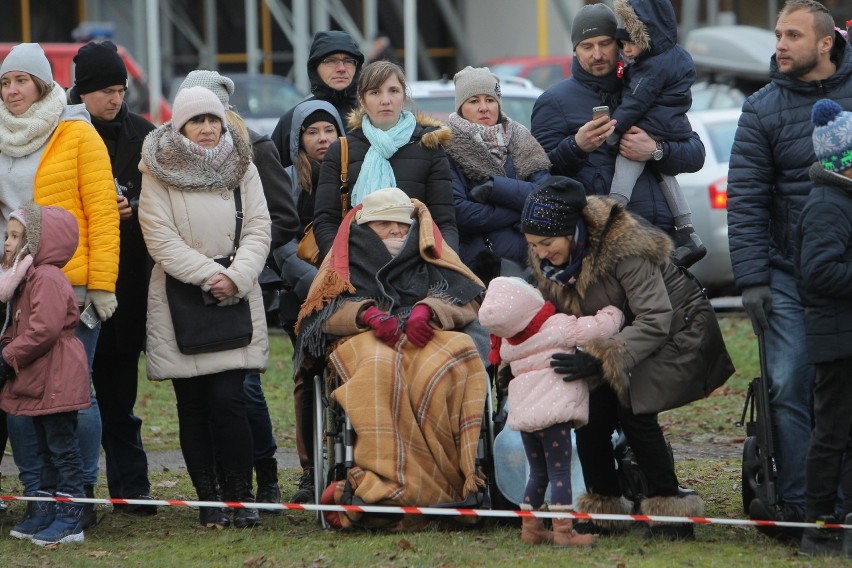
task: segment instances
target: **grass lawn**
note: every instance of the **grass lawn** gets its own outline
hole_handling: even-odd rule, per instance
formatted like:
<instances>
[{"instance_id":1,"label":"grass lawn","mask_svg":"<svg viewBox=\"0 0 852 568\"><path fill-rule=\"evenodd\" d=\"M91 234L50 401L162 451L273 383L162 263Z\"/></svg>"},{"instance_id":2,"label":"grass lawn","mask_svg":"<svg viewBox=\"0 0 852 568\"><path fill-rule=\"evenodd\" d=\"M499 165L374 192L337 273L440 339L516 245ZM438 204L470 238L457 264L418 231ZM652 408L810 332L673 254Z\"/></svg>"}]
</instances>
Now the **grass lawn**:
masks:
<instances>
[{"instance_id":1,"label":"grass lawn","mask_svg":"<svg viewBox=\"0 0 852 568\"><path fill-rule=\"evenodd\" d=\"M100 507L101 523L87 532L84 544L45 550L4 536L0 538L0 557L7 566L239 566L260 567L291 566L433 566L450 567L483 565L514 568L526 563L612 567L717 566L727 568L742 566L838 566L840 561L798 558L793 548L775 544L748 527L697 526L695 541L678 543L646 541L640 531L600 540L594 548L585 550L524 546L519 540L518 526L489 522L472 530L443 526L416 533L399 534L330 532L320 529L312 513L288 512L277 516L263 515L264 525L256 529L213 531L197 527L197 511L179 507L161 509L156 517L140 518L111 513L109 507ZM661 415L661 423L674 447L702 447L699 457L675 456L680 483L700 491L709 517L742 518L740 458L713 456L714 444L738 444L745 433L733 423L739 418L748 381L758 373L755 341L746 320L736 317L720 318L727 343L738 370L736 375L710 398ZM272 365L262 379L279 445L293 446L292 383L290 377L290 345L285 335L275 335L272 340ZM169 383L141 382L137 412L144 420L143 438L149 451L178 449L174 396ZM185 470L152 472L153 494L160 499L195 499ZM0 515L0 534L6 535L25 505L14 502L6 515ZM292 469L281 470L284 494L293 492L299 471ZM16 479L3 479L4 493L16 495L21 489ZM98 494L106 494L106 487L99 487Z\"/></svg>"}]
</instances>

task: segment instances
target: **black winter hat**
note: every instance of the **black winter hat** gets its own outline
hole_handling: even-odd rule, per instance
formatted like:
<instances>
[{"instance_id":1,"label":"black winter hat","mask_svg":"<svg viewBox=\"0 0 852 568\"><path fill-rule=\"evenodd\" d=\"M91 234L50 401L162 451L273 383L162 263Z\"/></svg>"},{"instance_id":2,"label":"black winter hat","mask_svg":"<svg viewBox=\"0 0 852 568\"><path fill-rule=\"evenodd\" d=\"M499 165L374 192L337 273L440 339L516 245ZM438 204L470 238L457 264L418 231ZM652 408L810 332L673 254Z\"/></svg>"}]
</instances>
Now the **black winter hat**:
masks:
<instances>
[{"instance_id":1,"label":"black winter hat","mask_svg":"<svg viewBox=\"0 0 852 568\"><path fill-rule=\"evenodd\" d=\"M572 43L573 49L576 49L577 45L584 40L592 37L603 36L615 37L617 26L617 19L614 12L606 4L598 3L600 4L584 5L574 19L572 25Z\"/></svg>"},{"instance_id":2,"label":"black winter hat","mask_svg":"<svg viewBox=\"0 0 852 568\"><path fill-rule=\"evenodd\" d=\"M302 123L302 129L304 130L316 123L322 121L332 124L337 132L338 136L342 135L338 125L338 121L327 111L322 109L318 109L307 116Z\"/></svg>"},{"instance_id":3,"label":"black winter hat","mask_svg":"<svg viewBox=\"0 0 852 568\"><path fill-rule=\"evenodd\" d=\"M86 94L116 85L122 85L127 86L127 71L123 61L117 52L117 47L110 41L91 42L81 47L73 60L75 64L75 86L77 94Z\"/></svg>"},{"instance_id":4,"label":"black winter hat","mask_svg":"<svg viewBox=\"0 0 852 568\"><path fill-rule=\"evenodd\" d=\"M526 199L521 218L521 232L545 237L562 236L573 236L576 225L582 211L586 205L585 187L577 180L561 176L551 176L540 183L537 188Z\"/></svg>"}]
</instances>

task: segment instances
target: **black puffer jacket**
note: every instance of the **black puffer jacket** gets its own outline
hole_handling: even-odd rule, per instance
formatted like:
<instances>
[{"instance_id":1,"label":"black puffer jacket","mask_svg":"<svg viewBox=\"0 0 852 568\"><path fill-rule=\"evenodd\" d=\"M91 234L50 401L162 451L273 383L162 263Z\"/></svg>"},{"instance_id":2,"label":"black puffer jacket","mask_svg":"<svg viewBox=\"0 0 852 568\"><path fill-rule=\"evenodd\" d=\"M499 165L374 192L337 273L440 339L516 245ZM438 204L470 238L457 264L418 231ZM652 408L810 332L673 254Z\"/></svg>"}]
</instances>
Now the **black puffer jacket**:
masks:
<instances>
[{"instance_id":1,"label":"black puffer jacket","mask_svg":"<svg viewBox=\"0 0 852 568\"><path fill-rule=\"evenodd\" d=\"M442 123L429 117L418 115L416 126L409 142L400 148L389 160L395 176L397 186L411 198L416 198L427 206L445 241L454 251L458 250L459 238L456 220L449 162L443 147L451 141L450 129ZM337 140L329 148L322 163L314 208L314 231L321 258L325 257L331 247L341 221L340 184L340 144ZM349 167L348 175L349 191L354 187L370 144L360 127L364 114L363 110L351 115L348 123Z\"/></svg>"},{"instance_id":2,"label":"black puffer jacket","mask_svg":"<svg viewBox=\"0 0 852 568\"><path fill-rule=\"evenodd\" d=\"M769 268L773 267L793 274L798 237L796 229L799 216L813 185L807 172L816 159L813 149L811 111L815 102L822 98L830 98L846 109L852 109L852 48L837 33L831 59L837 64L837 71L826 80L805 82L780 74L773 54L770 65L771 83L749 97L744 104L731 155L728 179L728 230L732 267L737 286L741 289L770 283Z\"/></svg>"},{"instance_id":3,"label":"black puffer jacket","mask_svg":"<svg viewBox=\"0 0 852 568\"><path fill-rule=\"evenodd\" d=\"M814 184L800 217L799 230L801 237L798 267L799 271L799 289L805 309L805 323L808 352L815 363L822 363L852 357L852 179L827 172L818 164L814 164L810 171L810 177Z\"/></svg>"},{"instance_id":4,"label":"black puffer jacket","mask_svg":"<svg viewBox=\"0 0 852 568\"><path fill-rule=\"evenodd\" d=\"M319 32L315 35L311 48L307 66L307 71L311 86L312 96L305 100L317 99L327 101L333 105L341 118L345 121L350 112L358 107L357 96L357 83L364 61L364 57L353 38L346 32L332 30ZM344 90L338 91L330 87L320 79L317 69L320 61L332 53L344 53L351 54L358 62L351 84ZM290 137L294 107L281 117L271 136L279 154L282 164L286 167L292 164L290 150Z\"/></svg>"}]
</instances>

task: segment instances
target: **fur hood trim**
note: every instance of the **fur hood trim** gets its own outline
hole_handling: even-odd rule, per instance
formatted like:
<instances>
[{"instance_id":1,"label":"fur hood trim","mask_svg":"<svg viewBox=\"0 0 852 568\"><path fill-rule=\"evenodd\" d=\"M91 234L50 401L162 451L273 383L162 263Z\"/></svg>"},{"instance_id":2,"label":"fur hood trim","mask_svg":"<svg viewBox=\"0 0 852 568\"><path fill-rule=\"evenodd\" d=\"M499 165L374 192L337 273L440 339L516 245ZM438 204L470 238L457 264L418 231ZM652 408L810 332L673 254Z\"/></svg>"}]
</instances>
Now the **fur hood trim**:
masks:
<instances>
[{"instance_id":1,"label":"fur hood trim","mask_svg":"<svg viewBox=\"0 0 852 568\"><path fill-rule=\"evenodd\" d=\"M692 517L702 517L704 514L704 502L698 494L693 494L684 496L652 497L643 499L640 504L640 508L641 514L651 516Z\"/></svg>"},{"instance_id":2,"label":"fur hood trim","mask_svg":"<svg viewBox=\"0 0 852 568\"><path fill-rule=\"evenodd\" d=\"M645 24L641 21L633 8L627 0L615 0L613 5L614 10L630 37L632 42L645 52L651 48L651 39Z\"/></svg>"},{"instance_id":3,"label":"fur hood trim","mask_svg":"<svg viewBox=\"0 0 852 568\"><path fill-rule=\"evenodd\" d=\"M504 167L497 164L483 144L475 141L472 136L464 134L449 124L452 135L452 141L446 149L448 154L458 165L466 177L471 180L480 180L488 177L499 176L507 176ZM512 158L517 178L521 180L526 180L536 173L542 171L550 171L551 163L542 147L527 129L519 123L507 118L507 122L501 122L505 127L511 129L511 141L509 147L509 154Z\"/></svg>"},{"instance_id":4,"label":"fur hood trim","mask_svg":"<svg viewBox=\"0 0 852 568\"><path fill-rule=\"evenodd\" d=\"M576 511L581 513L602 514L620 514L625 515L632 514L633 510L632 504L629 500L622 496L606 496L598 494L585 492L581 494L576 500ZM629 529L629 522L609 520L595 519L594 524L602 528L612 532L623 532Z\"/></svg>"},{"instance_id":5,"label":"fur hood trim","mask_svg":"<svg viewBox=\"0 0 852 568\"><path fill-rule=\"evenodd\" d=\"M589 196L582 214L586 222L587 234L586 251L581 271L576 282L576 289L581 296L585 296L586 292L606 275L612 271L618 262L629 257L637 256L659 264L664 264L670 256L673 246L671 240L664 232L626 211L613 199L595 196ZM540 264L537 260L532 265L540 277Z\"/></svg>"},{"instance_id":6,"label":"fur hood trim","mask_svg":"<svg viewBox=\"0 0 852 568\"><path fill-rule=\"evenodd\" d=\"M231 190L239 186L252 161L251 145L234 129L229 129L233 141L234 149L232 155L227 158L218 171L206 164L198 155L192 153L182 139L183 135L172 130L170 122L148 133L144 141L141 156L140 171L150 174L161 183L176 190L192 192L217 192L223 189Z\"/></svg>"},{"instance_id":7,"label":"fur hood trim","mask_svg":"<svg viewBox=\"0 0 852 568\"><path fill-rule=\"evenodd\" d=\"M442 122L428 115L419 113L415 113L415 118L417 125L420 129L420 144L426 148L433 150L441 146L447 147L452 139L452 134L450 128ZM347 117L347 127L350 131L361 128L361 125L366 112L363 108L356 108ZM419 133L416 127L414 137Z\"/></svg>"}]
</instances>

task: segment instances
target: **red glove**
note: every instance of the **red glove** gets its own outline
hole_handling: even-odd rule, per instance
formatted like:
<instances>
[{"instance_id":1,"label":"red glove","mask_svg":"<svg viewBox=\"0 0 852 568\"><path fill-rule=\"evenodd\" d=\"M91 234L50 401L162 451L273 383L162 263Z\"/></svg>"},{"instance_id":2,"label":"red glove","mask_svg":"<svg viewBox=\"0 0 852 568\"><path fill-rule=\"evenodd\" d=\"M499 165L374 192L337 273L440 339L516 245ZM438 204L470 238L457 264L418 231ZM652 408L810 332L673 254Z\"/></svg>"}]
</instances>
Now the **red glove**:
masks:
<instances>
[{"instance_id":1,"label":"red glove","mask_svg":"<svg viewBox=\"0 0 852 568\"><path fill-rule=\"evenodd\" d=\"M429 321L432 316L432 312L430 308L423 304L418 304L412 310L406 324L406 335L416 347L423 347L434 337L434 329L430 326Z\"/></svg>"},{"instance_id":2,"label":"red glove","mask_svg":"<svg viewBox=\"0 0 852 568\"><path fill-rule=\"evenodd\" d=\"M389 315L375 306L371 306L363 312L362 318L365 324L375 330L376 337L392 348L401 336L401 330L399 324L399 320L395 317Z\"/></svg>"}]
</instances>

